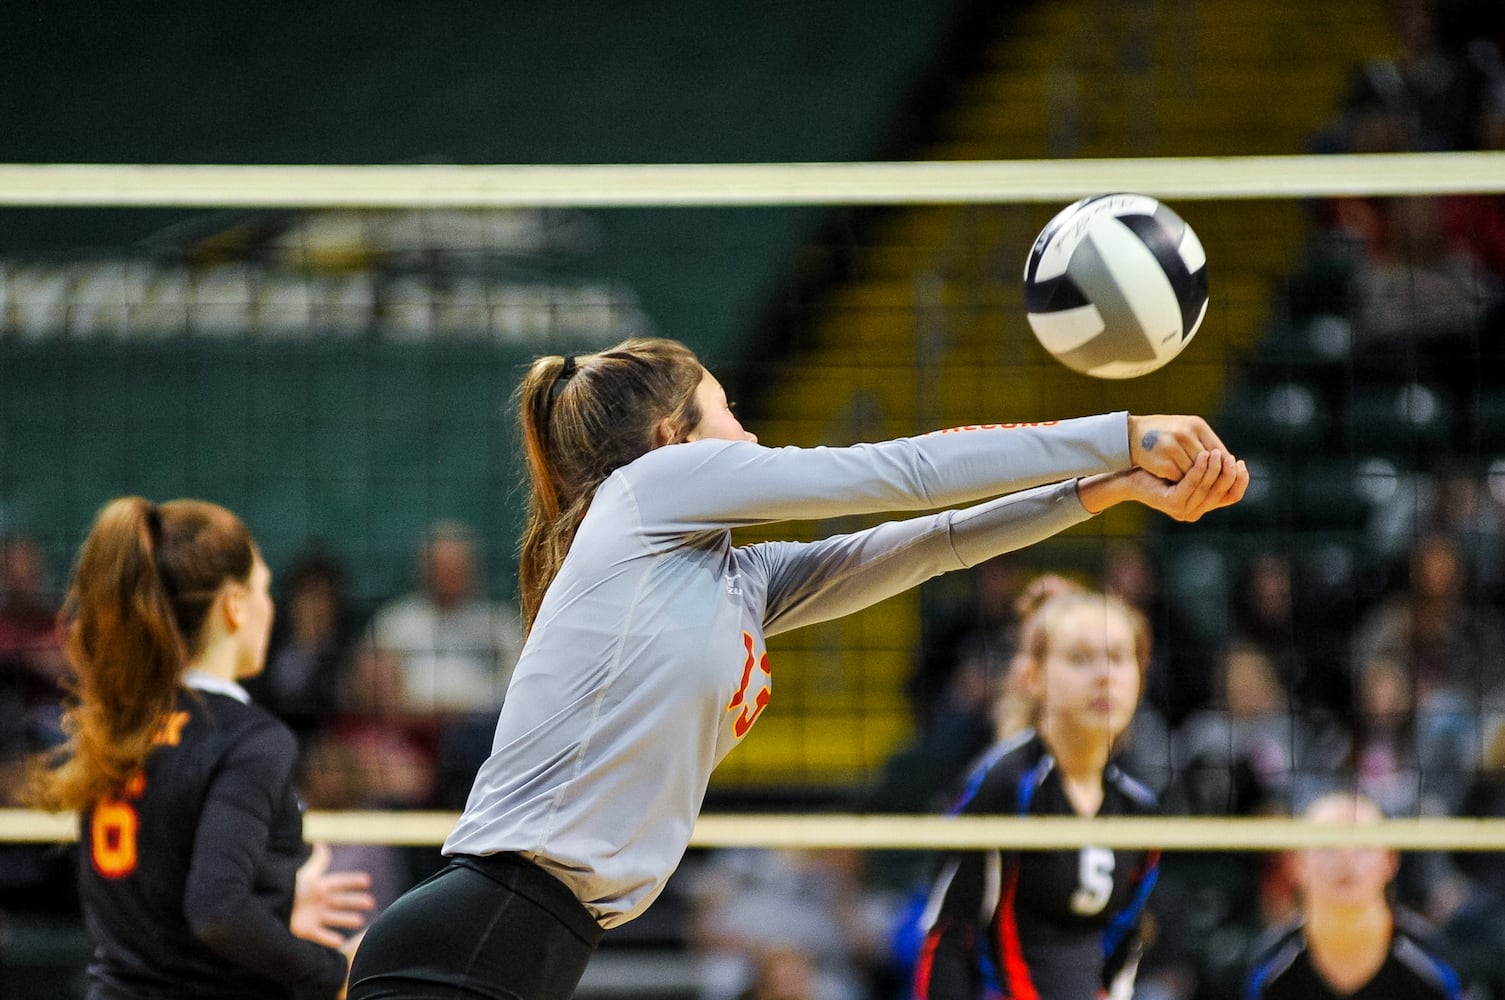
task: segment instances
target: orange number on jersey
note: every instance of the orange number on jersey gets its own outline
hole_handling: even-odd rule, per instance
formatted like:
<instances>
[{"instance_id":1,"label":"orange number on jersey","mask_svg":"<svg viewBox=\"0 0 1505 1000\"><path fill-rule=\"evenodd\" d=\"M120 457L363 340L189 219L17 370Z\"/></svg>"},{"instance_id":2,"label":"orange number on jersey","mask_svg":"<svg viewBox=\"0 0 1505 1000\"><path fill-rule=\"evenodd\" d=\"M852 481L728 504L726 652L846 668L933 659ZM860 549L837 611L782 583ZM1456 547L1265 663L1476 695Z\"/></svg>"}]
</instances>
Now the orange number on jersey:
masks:
<instances>
[{"instance_id":1,"label":"orange number on jersey","mask_svg":"<svg viewBox=\"0 0 1505 1000\"><path fill-rule=\"evenodd\" d=\"M183 730L191 718L190 713L183 711L176 711L171 713L164 719L160 728L153 738L154 745L176 746L180 744Z\"/></svg>"},{"instance_id":2,"label":"orange number on jersey","mask_svg":"<svg viewBox=\"0 0 1505 1000\"><path fill-rule=\"evenodd\" d=\"M139 798L145 788L145 773L138 772L128 781L122 798L106 798L99 801L93 810L89 835L91 860L96 872L107 878L117 879L133 874L137 865L137 829L139 820L137 812L127 799Z\"/></svg>"},{"instance_id":3,"label":"orange number on jersey","mask_svg":"<svg viewBox=\"0 0 1505 1000\"><path fill-rule=\"evenodd\" d=\"M749 633L743 632L743 642L746 653L742 678L739 688L727 706L727 711L742 709L733 725L734 735L739 738L744 737L770 700L771 695L768 687L760 688L751 710L745 703L746 694L752 678L752 672L755 666L765 674L772 676L766 651L759 658L754 655L754 637Z\"/></svg>"}]
</instances>

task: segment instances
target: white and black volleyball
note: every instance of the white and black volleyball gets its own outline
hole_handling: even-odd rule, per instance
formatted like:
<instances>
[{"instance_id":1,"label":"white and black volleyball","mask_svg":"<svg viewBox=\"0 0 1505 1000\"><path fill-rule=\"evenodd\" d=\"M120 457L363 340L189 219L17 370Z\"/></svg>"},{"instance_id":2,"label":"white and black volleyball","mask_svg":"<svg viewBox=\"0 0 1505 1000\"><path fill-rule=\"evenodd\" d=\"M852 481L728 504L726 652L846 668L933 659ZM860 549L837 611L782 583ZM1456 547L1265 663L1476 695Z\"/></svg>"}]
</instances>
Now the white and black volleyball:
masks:
<instances>
[{"instance_id":1,"label":"white and black volleyball","mask_svg":"<svg viewBox=\"0 0 1505 1000\"><path fill-rule=\"evenodd\" d=\"M1024 276L1026 316L1038 340L1048 352L1077 372L1105 379L1127 379L1154 371L1178 355L1189 343L1205 316L1208 300L1205 252L1195 233L1180 217L1153 197L1118 192L1085 198L1062 210L1046 225L1031 248Z\"/></svg>"}]
</instances>

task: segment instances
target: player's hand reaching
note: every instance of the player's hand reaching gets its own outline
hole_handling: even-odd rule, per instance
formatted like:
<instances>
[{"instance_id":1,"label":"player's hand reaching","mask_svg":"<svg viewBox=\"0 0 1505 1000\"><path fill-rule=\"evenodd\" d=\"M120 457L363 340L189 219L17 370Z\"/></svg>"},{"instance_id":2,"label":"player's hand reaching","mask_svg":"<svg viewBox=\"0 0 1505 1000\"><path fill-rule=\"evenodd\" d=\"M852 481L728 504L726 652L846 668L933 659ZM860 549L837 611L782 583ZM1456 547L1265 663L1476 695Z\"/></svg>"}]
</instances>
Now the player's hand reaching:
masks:
<instances>
[{"instance_id":1,"label":"player's hand reaching","mask_svg":"<svg viewBox=\"0 0 1505 1000\"><path fill-rule=\"evenodd\" d=\"M1204 419L1196 416L1178 415L1129 415L1128 424L1131 464L1164 480L1179 482L1202 452L1216 449L1227 453L1227 449Z\"/></svg>"},{"instance_id":2,"label":"player's hand reaching","mask_svg":"<svg viewBox=\"0 0 1505 1000\"><path fill-rule=\"evenodd\" d=\"M1125 500L1136 500L1181 521L1193 522L1212 510L1231 505L1243 498L1249 483L1249 473L1244 463L1222 449L1202 451L1178 482L1169 482L1139 468L1118 473L1083 478L1078 481L1078 494L1085 508L1094 513Z\"/></svg>"},{"instance_id":3,"label":"player's hand reaching","mask_svg":"<svg viewBox=\"0 0 1505 1000\"><path fill-rule=\"evenodd\" d=\"M294 905L290 921L291 929L296 936L333 948L339 948L347 942L347 932L361 928L366 921L366 913L374 908L376 899L368 892L372 881L367 873L360 871L329 872L330 852L325 844L314 844L310 857L299 869L296 876Z\"/></svg>"}]
</instances>

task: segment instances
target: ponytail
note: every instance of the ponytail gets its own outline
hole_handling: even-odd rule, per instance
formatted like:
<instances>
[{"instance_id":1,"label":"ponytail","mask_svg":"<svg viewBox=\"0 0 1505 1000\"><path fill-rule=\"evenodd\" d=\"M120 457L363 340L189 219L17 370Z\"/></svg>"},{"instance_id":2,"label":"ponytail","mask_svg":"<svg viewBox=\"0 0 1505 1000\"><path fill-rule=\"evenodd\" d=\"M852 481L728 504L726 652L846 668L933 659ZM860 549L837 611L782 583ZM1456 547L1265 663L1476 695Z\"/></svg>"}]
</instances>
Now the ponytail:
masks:
<instances>
[{"instance_id":1,"label":"ponytail","mask_svg":"<svg viewBox=\"0 0 1505 1000\"><path fill-rule=\"evenodd\" d=\"M705 371L691 350L670 339L634 338L599 353L576 357L548 356L534 360L516 392L520 434L529 480L527 518L519 554L519 595L525 629L530 629L544 594L560 568L598 487L611 473L663 443L659 436L666 428L671 442L680 440L701 421L694 394Z\"/></svg>"},{"instance_id":2,"label":"ponytail","mask_svg":"<svg viewBox=\"0 0 1505 1000\"><path fill-rule=\"evenodd\" d=\"M35 805L52 810L83 808L121 788L145 761L160 725L173 708L182 671L200 646L202 629L216 594L227 579L248 580L255 556L253 542L240 520L224 508L198 501L174 501L160 507L138 496L113 500L101 510L80 551L60 618L75 679L63 722L67 740L57 751L34 761L29 794Z\"/></svg>"}]
</instances>

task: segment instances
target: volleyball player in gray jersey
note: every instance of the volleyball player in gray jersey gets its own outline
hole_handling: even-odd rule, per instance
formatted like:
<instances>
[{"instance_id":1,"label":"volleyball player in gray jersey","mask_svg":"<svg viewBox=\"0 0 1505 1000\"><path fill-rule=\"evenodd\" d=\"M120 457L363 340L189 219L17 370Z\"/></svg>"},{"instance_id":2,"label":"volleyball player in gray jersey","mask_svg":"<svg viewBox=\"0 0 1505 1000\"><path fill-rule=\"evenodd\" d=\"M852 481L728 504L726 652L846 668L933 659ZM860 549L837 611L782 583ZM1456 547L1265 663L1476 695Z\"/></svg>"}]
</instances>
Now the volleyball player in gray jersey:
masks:
<instances>
[{"instance_id":1,"label":"volleyball player in gray jersey","mask_svg":"<svg viewBox=\"0 0 1505 1000\"><path fill-rule=\"evenodd\" d=\"M520 595L528 636L497 726L492 753L477 775L464 814L443 847L452 864L396 902L371 926L351 975L351 1000L404 997L566 998L571 995L603 930L633 919L652 902L683 856L713 768L748 733L773 696L765 637L856 611L932 578L1044 539L1118 502L1134 499L1185 521L1241 499L1249 476L1200 417L1114 414L1030 425L989 424L846 448L766 448L740 426L718 382L677 342L643 338L582 358L546 357L535 361L519 389L520 420L532 488L520 562ZM970 504L811 543L731 544L734 526L885 511L929 510Z\"/></svg>"}]
</instances>

